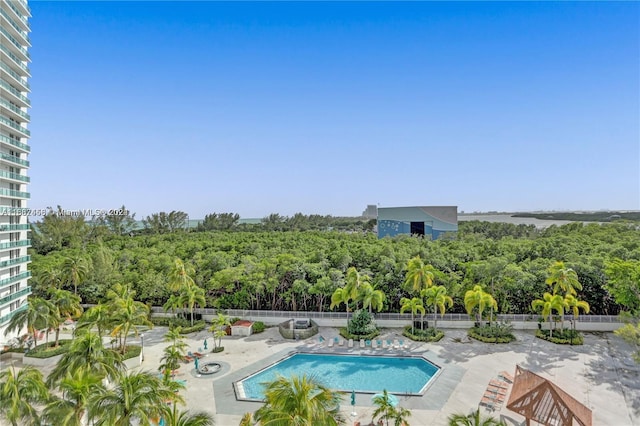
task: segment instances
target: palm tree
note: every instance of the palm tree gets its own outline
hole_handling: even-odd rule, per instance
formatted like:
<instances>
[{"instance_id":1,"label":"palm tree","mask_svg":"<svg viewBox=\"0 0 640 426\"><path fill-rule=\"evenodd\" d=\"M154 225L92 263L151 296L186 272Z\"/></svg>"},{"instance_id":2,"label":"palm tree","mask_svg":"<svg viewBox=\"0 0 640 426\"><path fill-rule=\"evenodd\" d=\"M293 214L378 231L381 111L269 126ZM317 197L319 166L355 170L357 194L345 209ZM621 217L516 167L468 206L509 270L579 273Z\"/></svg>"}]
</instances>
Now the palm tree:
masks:
<instances>
[{"instance_id":1,"label":"palm tree","mask_svg":"<svg viewBox=\"0 0 640 426\"><path fill-rule=\"evenodd\" d=\"M198 305L203 308L206 304L205 293L204 289L194 284L194 285L189 286L182 288L181 293L179 297L181 304L189 309L191 320L191 327L194 323L193 314L194 306Z\"/></svg>"},{"instance_id":2,"label":"palm tree","mask_svg":"<svg viewBox=\"0 0 640 426\"><path fill-rule=\"evenodd\" d=\"M408 261L407 266L407 271L405 277L405 283L414 293L419 294L422 289L430 287L433 283L434 275L432 271L433 267L430 265L425 265L420 257L416 256Z\"/></svg>"},{"instance_id":3,"label":"palm tree","mask_svg":"<svg viewBox=\"0 0 640 426\"><path fill-rule=\"evenodd\" d=\"M402 298L400 302L401 304L401 308L400 313L403 313L410 309L412 317L411 323L412 325L412 335L414 332L414 318L415 314L420 312L423 316L425 312L422 299L415 297L410 299L406 298Z\"/></svg>"},{"instance_id":4,"label":"palm tree","mask_svg":"<svg viewBox=\"0 0 640 426\"><path fill-rule=\"evenodd\" d=\"M589 304L585 301L580 300L571 294L567 294L564 299L564 305L566 310L572 312L574 318L572 326L574 333L576 329L576 323L579 317L579 310L581 309L588 314L590 310Z\"/></svg>"},{"instance_id":5,"label":"palm tree","mask_svg":"<svg viewBox=\"0 0 640 426\"><path fill-rule=\"evenodd\" d=\"M92 393L102 388L102 381L101 377L85 369L79 369L75 370L69 370L66 376L61 381L58 387L63 394L62 398L53 398L46 406L43 413L43 419L52 424L61 424L67 426L82 426L86 424L85 419L86 409L89 397Z\"/></svg>"},{"instance_id":6,"label":"palm tree","mask_svg":"<svg viewBox=\"0 0 640 426\"><path fill-rule=\"evenodd\" d=\"M331 300L330 309L332 309L336 306L338 306L343 303L344 303L346 307L347 317L347 323L349 320L349 303L352 297L351 295L351 291L345 287L341 287L336 289L332 295Z\"/></svg>"},{"instance_id":7,"label":"palm tree","mask_svg":"<svg viewBox=\"0 0 640 426\"><path fill-rule=\"evenodd\" d=\"M532 302L532 308L536 311L540 310L541 307L541 314L544 318L548 316L549 321L549 325L550 337L552 337L552 313L554 309L560 314L564 313L565 302L563 297L559 295L552 295L546 291L543 295L543 300L537 299Z\"/></svg>"},{"instance_id":8,"label":"palm tree","mask_svg":"<svg viewBox=\"0 0 640 426\"><path fill-rule=\"evenodd\" d=\"M42 270L38 276L38 282L48 289L59 289L63 281L63 277L61 269L50 267L45 268L47 269Z\"/></svg>"},{"instance_id":9,"label":"palm tree","mask_svg":"<svg viewBox=\"0 0 640 426\"><path fill-rule=\"evenodd\" d=\"M169 273L168 287L170 291L181 291L184 287L189 287L196 284L190 275L194 273L193 269L186 265L183 261L179 259L175 259L173 267Z\"/></svg>"},{"instance_id":10,"label":"palm tree","mask_svg":"<svg viewBox=\"0 0 640 426\"><path fill-rule=\"evenodd\" d=\"M86 310L79 319L76 325L76 333L90 330L95 326L99 337L102 338L104 331L108 329L112 321L111 318L111 308L105 304L99 304Z\"/></svg>"},{"instance_id":11,"label":"palm tree","mask_svg":"<svg viewBox=\"0 0 640 426\"><path fill-rule=\"evenodd\" d=\"M170 296L163 306L164 311L170 311L173 313L180 308L183 308L184 306L181 301L180 295L174 294L175 295L170 295Z\"/></svg>"},{"instance_id":12,"label":"palm tree","mask_svg":"<svg viewBox=\"0 0 640 426\"><path fill-rule=\"evenodd\" d=\"M453 299L447 295L447 291L446 287L442 286L435 286L423 290L421 293L421 296L426 298L426 305L432 305L434 310L434 330L438 331L437 330L437 313L439 309L442 316L443 316L446 310L446 306L453 307Z\"/></svg>"},{"instance_id":13,"label":"palm tree","mask_svg":"<svg viewBox=\"0 0 640 426\"><path fill-rule=\"evenodd\" d=\"M67 318L77 318L82 314L81 299L80 297L66 290L57 289L53 289L49 291L51 295L50 301L57 309L58 318L57 319L58 324L55 328L55 346L58 346L60 327L61 323ZM51 313L55 315L55 311Z\"/></svg>"},{"instance_id":14,"label":"palm tree","mask_svg":"<svg viewBox=\"0 0 640 426\"><path fill-rule=\"evenodd\" d=\"M89 417L96 426L106 425L113 426L127 426L138 423L148 424L150 418L159 417L166 413L165 402L183 399L171 389L163 385L159 379L149 372L135 372L120 376L111 388L102 388L93 393L89 400Z\"/></svg>"},{"instance_id":15,"label":"palm tree","mask_svg":"<svg viewBox=\"0 0 640 426\"><path fill-rule=\"evenodd\" d=\"M556 261L548 268L548 276L545 281L548 285L553 286L553 293L554 295L561 291L575 296L577 294L575 289L581 290L582 286L578 279L577 273L573 269L566 267L562 261Z\"/></svg>"},{"instance_id":16,"label":"palm tree","mask_svg":"<svg viewBox=\"0 0 640 426\"><path fill-rule=\"evenodd\" d=\"M85 279L89 272L89 267L86 259L79 255L66 257L62 265L62 273L65 280L73 285L74 289L74 294L77 294L77 286Z\"/></svg>"},{"instance_id":17,"label":"palm tree","mask_svg":"<svg viewBox=\"0 0 640 426\"><path fill-rule=\"evenodd\" d=\"M386 298L385 294L381 290L375 289L370 283L365 283L361 288L359 298L362 302L363 307L364 309L368 308L369 313L371 314L373 308L377 310L378 312L382 310L383 306L383 303Z\"/></svg>"},{"instance_id":18,"label":"palm tree","mask_svg":"<svg viewBox=\"0 0 640 426\"><path fill-rule=\"evenodd\" d=\"M228 316L224 314L219 312L215 320L210 327L209 330L213 333L214 349L220 347L221 347L221 343L222 337L226 336L226 331L227 327L231 325L230 320Z\"/></svg>"},{"instance_id":19,"label":"palm tree","mask_svg":"<svg viewBox=\"0 0 640 426\"><path fill-rule=\"evenodd\" d=\"M280 377L267 384L264 392L266 404L256 411L254 417L259 424L277 426L302 425L320 425L327 426L344 425L345 421L339 410L341 399L341 394L322 385L316 378L303 375L304 376Z\"/></svg>"},{"instance_id":20,"label":"palm tree","mask_svg":"<svg viewBox=\"0 0 640 426\"><path fill-rule=\"evenodd\" d=\"M498 420L492 417L484 417L480 414L480 410L478 408L477 410L466 415L462 414L454 414L448 417L449 426L506 426L505 422Z\"/></svg>"},{"instance_id":21,"label":"palm tree","mask_svg":"<svg viewBox=\"0 0 640 426\"><path fill-rule=\"evenodd\" d=\"M166 408L163 413L162 418L165 426L213 426L215 422L212 415L206 412L191 413L177 410L165 405Z\"/></svg>"},{"instance_id":22,"label":"palm tree","mask_svg":"<svg viewBox=\"0 0 640 426\"><path fill-rule=\"evenodd\" d=\"M51 321L51 311L56 308L48 301L44 299L36 297L30 297L27 302L28 304L27 309L17 312L11 319L5 331L5 336L14 331L20 331L26 326L28 333L32 336L35 347L37 344L37 330L44 328L49 328Z\"/></svg>"},{"instance_id":23,"label":"palm tree","mask_svg":"<svg viewBox=\"0 0 640 426\"><path fill-rule=\"evenodd\" d=\"M411 415L411 411L403 407L396 407L396 412L393 418L394 422L394 426L409 426L408 419Z\"/></svg>"},{"instance_id":24,"label":"palm tree","mask_svg":"<svg viewBox=\"0 0 640 426\"><path fill-rule=\"evenodd\" d=\"M23 425L39 425L40 421L37 410L33 405L45 403L49 398L49 393L43 379L42 373L34 367L30 366L24 366L17 374L13 367L0 372L0 418L5 418L12 426Z\"/></svg>"},{"instance_id":25,"label":"palm tree","mask_svg":"<svg viewBox=\"0 0 640 426\"><path fill-rule=\"evenodd\" d=\"M373 402L376 407L372 415L374 423L376 419L381 420L385 420L387 426L389 426L389 420L393 420L396 416L396 409L391 401L390 396L386 388L381 395L377 395L373 397Z\"/></svg>"},{"instance_id":26,"label":"palm tree","mask_svg":"<svg viewBox=\"0 0 640 426\"><path fill-rule=\"evenodd\" d=\"M181 345L170 345L164 348L163 355L160 360L161 362L157 370L163 373L164 379L168 381L171 376L172 372L180 367L182 361L186 353L186 343L183 348Z\"/></svg>"},{"instance_id":27,"label":"palm tree","mask_svg":"<svg viewBox=\"0 0 640 426\"><path fill-rule=\"evenodd\" d=\"M468 290L465 294L464 300L465 308L468 314L472 315L473 311L476 310L476 322L480 323L482 319L482 315L486 307L491 306L497 309L497 303L491 294L484 291L480 285L475 285L472 290Z\"/></svg>"},{"instance_id":28,"label":"palm tree","mask_svg":"<svg viewBox=\"0 0 640 426\"><path fill-rule=\"evenodd\" d=\"M78 336L70 345L68 352L64 354L50 374L47 379L47 384L50 386L60 382L66 376L69 371L85 370L102 378L107 378L111 380L116 379L125 368L120 354L113 350L104 347L102 340L97 334L88 331L78 335Z\"/></svg>"},{"instance_id":29,"label":"palm tree","mask_svg":"<svg viewBox=\"0 0 640 426\"><path fill-rule=\"evenodd\" d=\"M121 341L120 348L123 355L126 351L126 340L131 330L137 338L139 329L135 326L145 325L152 329L153 325L149 320L149 307L143 303L133 300L135 292L131 290L129 286L124 286L117 284L113 291L109 291L108 296L111 300L112 318L114 326L111 332L112 337L120 336Z\"/></svg>"},{"instance_id":30,"label":"palm tree","mask_svg":"<svg viewBox=\"0 0 640 426\"><path fill-rule=\"evenodd\" d=\"M252 426L254 425L252 413L248 412L243 415L243 416L240 423L239 422L239 426Z\"/></svg>"},{"instance_id":31,"label":"palm tree","mask_svg":"<svg viewBox=\"0 0 640 426\"><path fill-rule=\"evenodd\" d=\"M368 284L370 285L370 277L367 275L360 274L355 267L350 267L346 273L345 282L346 280L345 288L350 294L350 298L356 302L356 309L357 307L357 302L359 299L359 295L363 287Z\"/></svg>"}]
</instances>

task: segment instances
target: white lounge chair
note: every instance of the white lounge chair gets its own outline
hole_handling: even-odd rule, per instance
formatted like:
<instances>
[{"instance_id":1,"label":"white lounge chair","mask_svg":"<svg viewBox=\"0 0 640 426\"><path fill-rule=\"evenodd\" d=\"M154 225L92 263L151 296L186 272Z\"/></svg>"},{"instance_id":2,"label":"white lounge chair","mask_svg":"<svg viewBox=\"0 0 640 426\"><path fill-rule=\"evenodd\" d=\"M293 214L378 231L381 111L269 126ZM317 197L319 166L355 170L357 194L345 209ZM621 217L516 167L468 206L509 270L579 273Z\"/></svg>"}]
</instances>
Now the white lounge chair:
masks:
<instances>
[{"instance_id":1,"label":"white lounge chair","mask_svg":"<svg viewBox=\"0 0 640 426\"><path fill-rule=\"evenodd\" d=\"M398 339L395 339L393 344L393 348L395 349L399 349L400 345Z\"/></svg>"},{"instance_id":2,"label":"white lounge chair","mask_svg":"<svg viewBox=\"0 0 640 426\"><path fill-rule=\"evenodd\" d=\"M372 340L371 343L373 349L378 349L377 341L376 340Z\"/></svg>"},{"instance_id":3,"label":"white lounge chair","mask_svg":"<svg viewBox=\"0 0 640 426\"><path fill-rule=\"evenodd\" d=\"M388 342L387 340L383 340L382 344L382 348L384 349L388 349Z\"/></svg>"},{"instance_id":4,"label":"white lounge chair","mask_svg":"<svg viewBox=\"0 0 640 426\"><path fill-rule=\"evenodd\" d=\"M364 339L360 339L360 348L365 348L365 343Z\"/></svg>"},{"instance_id":5,"label":"white lounge chair","mask_svg":"<svg viewBox=\"0 0 640 426\"><path fill-rule=\"evenodd\" d=\"M354 344L354 343L353 339L349 339L348 343L348 347L351 348L353 348Z\"/></svg>"},{"instance_id":6,"label":"white lounge chair","mask_svg":"<svg viewBox=\"0 0 640 426\"><path fill-rule=\"evenodd\" d=\"M339 346L344 346L344 340L343 338L339 338L338 343ZM336 339L338 339L337 337Z\"/></svg>"},{"instance_id":7,"label":"white lounge chair","mask_svg":"<svg viewBox=\"0 0 640 426\"><path fill-rule=\"evenodd\" d=\"M331 348L332 347L334 346L334 340L336 339L329 339L327 347Z\"/></svg>"}]
</instances>

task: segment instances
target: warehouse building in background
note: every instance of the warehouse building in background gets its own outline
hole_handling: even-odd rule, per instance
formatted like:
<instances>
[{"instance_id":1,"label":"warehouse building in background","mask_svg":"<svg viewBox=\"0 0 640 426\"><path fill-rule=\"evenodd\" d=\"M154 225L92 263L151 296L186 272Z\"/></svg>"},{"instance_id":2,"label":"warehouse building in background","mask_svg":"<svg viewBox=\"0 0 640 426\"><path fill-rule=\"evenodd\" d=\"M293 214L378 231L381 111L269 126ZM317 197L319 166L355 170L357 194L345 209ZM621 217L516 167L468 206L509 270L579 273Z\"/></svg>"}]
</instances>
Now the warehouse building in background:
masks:
<instances>
[{"instance_id":1,"label":"warehouse building in background","mask_svg":"<svg viewBox=\"0 0 640 426\"><path fill-rule=\"evenodd\" d=\"M0 0L0 249L0 342L8 342L22 331L19 329L5 336L7 326L16 313L28 308L27 297L32 291L27 282L31 272L26 269L31 258L26 254L30 243L27 236L29 225L27 221L27 201L30 196L26 189L29 179L27 172L29 165L28 157L30 150L28 143L30 133L27 128L30 118L27 111L30 107L28 79L30 75L28 64L30 60L28 49L30 45L28 35L30 30L28 22L30 11L26 0Z\"/></svg>"},{"instance_id":2,"label":"warehouse building in background","mask_svg":"<svg viewBox=\"0 0 640 426\"><path fill-rule=\"evenodd\" d=\"M377 207L377 222L378 238L388 237L393 237L399 235L417 235L434 240L439 238L445 233L458 231L457 206L415 206L413 207Z\"/></svg>"}]
</instances>

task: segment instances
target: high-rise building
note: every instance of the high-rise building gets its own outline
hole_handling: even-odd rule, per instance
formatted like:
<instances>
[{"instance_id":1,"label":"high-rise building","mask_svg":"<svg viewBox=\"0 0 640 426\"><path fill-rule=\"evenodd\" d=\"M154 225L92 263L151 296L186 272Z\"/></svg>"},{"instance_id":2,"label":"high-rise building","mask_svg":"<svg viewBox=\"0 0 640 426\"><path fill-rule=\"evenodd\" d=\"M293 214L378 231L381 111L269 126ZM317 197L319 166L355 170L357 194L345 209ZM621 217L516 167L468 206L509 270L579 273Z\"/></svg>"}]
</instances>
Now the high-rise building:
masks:
<instances>
[{"instance_id":1,"label":"high-rise building","mask_svg":"<svg viewBox=\"0 0 640 426\"><path fill-rule=\"evenodd\" d=\"M31 274L27 269L30 258L27 254L27 249L30 245L27 202L30 196L26 191L29 180L27 173L29 165L28 157L30 149L28 143L30 133L27 127L30 117L27 111L30 106L28 95L30 88L27 80L30 76L28 65L30 61L28 50L30 43L28 35L30 31L29 23L30 11L26 0L0 0L0 342L7 342L18 335L19 331L5 335L5 330L12 317L18 312L27 308L27 297L31 291L27 281Z\"/></svg>"}]
</instances>

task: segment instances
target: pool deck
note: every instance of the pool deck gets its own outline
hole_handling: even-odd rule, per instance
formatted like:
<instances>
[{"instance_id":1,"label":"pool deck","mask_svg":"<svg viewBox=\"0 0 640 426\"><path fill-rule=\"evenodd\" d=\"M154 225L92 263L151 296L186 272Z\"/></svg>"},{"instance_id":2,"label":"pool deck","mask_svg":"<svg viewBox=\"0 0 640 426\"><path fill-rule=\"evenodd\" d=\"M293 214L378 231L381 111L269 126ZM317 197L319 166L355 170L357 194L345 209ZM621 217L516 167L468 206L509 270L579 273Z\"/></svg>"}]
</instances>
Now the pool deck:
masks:
<instances>
[{"instance_id":1,"label":"pool deck","mask_svg":"<svg viewBox=\"0 0 640 426\"><path fill-rule=\"evenodd\" d=\"M453 413L466 413L477 408L489 381L498 377L498 373L505 370L513 374L516 364L549 379L593 411L593 425L640 425L640 366L631 359L632 348L612 333L586 333L584 346L561 346L537 339L532 331L515 331L518 341L507 344L487 344L466 339L466 330L445 330L446 336L438 343L412 343L410 349L361 349L356 341L354 347L319 345L317 336L304 341L289 341L282 338L275 327L259 334L246 337L225 337L222 342L225 349L222 353L208 353L204 359L219 362L222 366L220 373L198 377L193 363L182 365L176 378L186 381L186 389L182 392L191 411L206 411L214 414L218 426L237 426L243 414L257 410L262 403L237 400L232 383L273 363L293 352L314 352L389 355L420 355L441 367L441 372L430 384L422 397L399 396L400 406L411 409L410 424L414 426L446 425L448 416ZM165 345L161 340L166 328L158 327L145 333L145 359L140 368L156 372ZM349 426L358 420L363 426L369 424L373 410L370 394L356 394L355 416L351 416L350 398L346 395L341 408ZM505 420L508 425L524 425L524 418L506 408L507 395L504 405L496 411L481 410L486 414ZM211 334L205 331L187 336L188 350L203 352L203 340L207 337L210 351L212 342ZM407 339L401 336L399 329L384 329L380 339ZM322 326L319 334L328 340L338 335L336 329Z\"/></svg>"}]
</instances>

